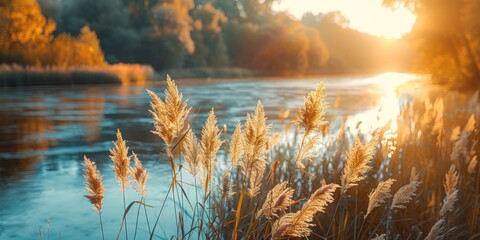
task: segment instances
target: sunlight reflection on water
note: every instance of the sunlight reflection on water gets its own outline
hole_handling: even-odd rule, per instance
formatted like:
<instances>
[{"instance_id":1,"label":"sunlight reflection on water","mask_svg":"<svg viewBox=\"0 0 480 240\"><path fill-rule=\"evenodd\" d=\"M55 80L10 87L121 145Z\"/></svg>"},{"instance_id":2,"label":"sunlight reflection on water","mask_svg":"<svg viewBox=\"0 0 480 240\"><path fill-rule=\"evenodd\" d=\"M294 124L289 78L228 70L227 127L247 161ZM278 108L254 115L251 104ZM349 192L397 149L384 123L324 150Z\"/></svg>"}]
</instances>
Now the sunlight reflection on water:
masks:
<instances>
[{"instance_id":1,"label":"sunlight reflection on water","mask_svg":"<svg viewBox=\"0 0 480 240\"><path fill-rule=\"evenodd\" d=\"M80 87L28 88L0 89L0 201L0 239L37 239L40 226L45 233L49 221L51 234L66 239L98 238L97 224L92 227L90 223L98 219L87 200L83 198L84 191L81 161L84 153L96 162L104 175L107 190L104 210L105 230L109 239L116 234L122 207L118 187L109 166L108 149L112 147L112 141L117 127L121 130L131 149L135 151L150 171L150 179L147 188L152 206L160 206L170 180L169 167L166 163L153 166L160 148L159 140L151 134L151 119L148 112L149 102L144 86L86 86ZM239 81L233 80L207 82L203 81L178 81L179 87L193 108L191 117L193 127L198 134L211 107L214 107L220 126L224 126L233 131L238 120L244 121L245 114L253 111L259 98L264 104L267 116L273 124L272 132L282 131L278 112L282 109L290 110L290 120L294 118L297 108L303 104L303 96L315 88L316 84L324 79L329 105L335 105L335 109L329 109L327 119L332 122L332 129L338 129L344 116L349 116L347 126L353 131L367 133L390 122L391 139L393 148L397 129L396 120L403 100L397 90L408 81L419 77L411 74L385 73L374 76L347 76L330 78L258 80ZM167 203L159 234L169 236L174 225L169 217L174 216L173 207ZM147 86L159 94L163 93L164 85ZM137 200L136 194L130 191L126 196L129 201ZM143 228L139 231L139 238L144 239L149 232Z\"/></svg>"}]
</instances>

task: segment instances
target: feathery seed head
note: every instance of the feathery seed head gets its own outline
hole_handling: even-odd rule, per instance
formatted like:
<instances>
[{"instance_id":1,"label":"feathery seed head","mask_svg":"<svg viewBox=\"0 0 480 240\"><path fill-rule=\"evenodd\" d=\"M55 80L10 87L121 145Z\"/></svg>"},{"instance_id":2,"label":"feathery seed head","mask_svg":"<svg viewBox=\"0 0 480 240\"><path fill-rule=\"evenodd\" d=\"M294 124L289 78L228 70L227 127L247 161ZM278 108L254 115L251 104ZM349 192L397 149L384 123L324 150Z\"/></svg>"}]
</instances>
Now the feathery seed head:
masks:
<instances>
[{"instance_id":1,"label":"feathery seed head","mask_svg":"<svg viewBox=\"0 0 480 240\"><path fill-rule=\"evenodd\" d=\"M259 100L256 108L255 115L247 114L247 118L245 126L244 137L245 151L245 155L248 165L252 165L252 162L259 161L264 161L264 155L267 149L269 138L269 130L270 126L266 124L266 119L264 109L262 104ZM251 168L248 166L247 171Z\"/></svg>"},{"instance_id":2,"label":"feathery seed head","mask_svg":"<svg viewBox=\"0 0 480 240\"><path fill-rule=\"evenodd\" d=\"M105 189L102 181L102 177L94 162L90 161L85 155L83 164L85 168L84 170L84 174L86 189L89 193L85 195L85 196L95 208L97 212L101 212L102 208Z\"/></svg>"},{"instance_id":3,"label":"feathery seed head","mask_svg":"<svg viewBox=\"0 0 480 240\"><path fill-rule=\"evenodd\" d=\"M457 172L455 169L455 165L452 164L449 170L445 176L445 178L444 187L446 195L448 195L454 190L455 190L458 183L458 177L459 177Z\"/></svg>"},{"instance_id":4,"label":"feathery seed head","mask_svg":"<svg viewBox=\"0 0 480 240\"><path fill-rule=\"evenodd\" d=\"M344 170L341 177L343 192L346 192L347 189L353 186L356 186L358 182L364 179L364 174L372 167L368 165L373 157L376 143L377 143L377 137L374 137L370 142L365 145L362 144L358 138L357 138L353 147L347 152Z\"/></svg>"},{"instance_id":5,"label":"feathery seed head","mask_svg":"<svg viewBox=\"0 0 480 240\"><path fill-rule=\"evenodd\" d=\"M326 206L334 200L333 195L335 191L339 186L335 184L330 184L323 186L314 192L310 197L308 201L304 204L300 210L294 213L289 213L283 216L278 220L274 224L272 228L272 239L279 239L293 237L308 237L311 232L310 227L315 225L311 223L315 214L319 212L323 213Z\"/></svg>"},{"instance_id":6,"label":"feathery seed head","mask_svg":"<svg viewBox=\"0 0 480 240\"><path fill-rule=\"evenodd\" d=\"M169 147L177 136L178 137L182 131L191 108L187 108L187 101L182 102L183 96L179 91L174 81L167 75L167 88L165 91L165 100L163 101L153 92L147 89L147 91L151 98L151 108L150 112L154 120L154 129L153 133L161 137Z\"/></svg>"},{"instance_id":7,"label":"feathery seed head","mask_svg":"<svg viewBox=\"0 0 480 240\"><path fill-rule=\"evenodd\" d=\"M133 186L132 186L134 190L138 192L143 198L146 197L146 183L148 176L148 170L144 169L136 154L132 151L132 153L134 160L135 166L130 168L130 174L132 177L137 187Z\"/></svg>"},{"instance_id":8,"label":"feathery seed head","mask_svg":"<svg viewBox=\"0 0 480 240\"><path fill-rule=\"evenodd\" d=\"M370 214L373 209L379 206L381 205L379 204L385 203L385 200L391 197L390 190L391 192L391 186L396 180L392 179L388 179L388 180L380 182L376 189L369 194L369 202L367 212L364 218L365 218Z\"/></svg>"},{"instance_id":9,"label":"feathery seed head","mask_svg":"<svg viewBox=\"0 0 480 240\"><path fill-rule=\"evenodd\" d=\"M119 183L123 192L125 190L129 183L128 177L129 173L130 163L130 156L128 156L128 147L126 146L126 142L123 138L120 130L117 130L117 141L114 142L114 148L110 150L110 157L114 164L112 167L115 173L115 176Z\"/></svg>"},{"instance_id":10,"label":"feathery seed head","mask_svg":"<svg viewBox=\"0 0 480 240\"><path fill-rule=\"evenodd\" d=\"M220 139L221 131L217 125L217 120L213 108L209 114L208 118L202 130L201 148L201 153L203 185L206 194L211 183L216 164L215 161L216 156L223 142Z\"/></svg>"},{"instance_id":11,"label":"feathery seed head","mask_svg":"<svg viewBox=\"0 0 480 240\"><path fill-rule=\"evenodd\" d=\"M261 178L265 170L266 166L265 154L267 150L269 139L269 130L270 126L266 123L266 119L263 106L259 100L254 115L247 114L247 119L245 124L244 137L244 159L241 163L241 169L244 175L249 176L250 187L249 191L249 195L252 196L256 195L261 185Z\"/></svg>"},{"instance_id":12,"label":"feathery seed head","mask_svg":"<svg viewBox=\"0 0 480 240\"><path fill-rule=\"evenodd\" d=\"M238 122L231 138L231 141L229 147L230 156L232 167L236 167L244 154L244 137L242 129L242 126L240 122Z\"/></svg>"},{"instance_id":13,"label":"feathery seed head","mask_svg":"<svg viewBox=\"0 0 480 240\"><path fill-rule=\"evenodd\" d=\"M235 192L231 192L231 191L234 186L230 184L230 180L229 175L232 168L228 168L224 173L222 177L222 198L224 198L226 200L235 194Z\"/></svg>"},{"instance_id":14,"label":"feathery seed head","mask_svg":"<svg viewBox=\"0 0 480 240\"><path fill-rule=\"evenodd\" d=\"M272 190L270 190L261 209L257 213L257 217L265 216L271 220L272 216L278 217L277 213L285 211L289 207L294 203L293 198L294 189L286 187L287 183L286 181L276 185Z\"/></svg>"},{"instance_id":15,"label":"feathery seed head","mask_svg":"<svg viewBox=\"0 0 480 240\"><path fill-rule=\"evenodd\" d=\"M411 201L416 194L417 188L422 183L418 181L419 177L420 176L416 173L415 168L412 168L411 178L410 179L410 183L401 187L394 195L392 201L391 208L393 209L397 208L399 209L403 209L407 207L404 205Z\"/></svg>"},{"instance_id":16,"label":"feathery seed head","mask_svg":"<svg viewBox=\"0 0 480 240\"><path fill-rule=\"evenodd\" d=\"M310 161L318 156L317 146L320 142L320 140L319 135L315 134L305 138L305 140L303 144L299 143L298 147L298 151L296 161L296 166L301 169L305 169L305 165L301 162L304 160Z\"/></svg>"},{"instance_id":17,"label":"feathery seed head","mask_svg":"<svg viewBox=\"0 0 480 240\"><path fill-rule=\"evenodd\" d=\"M265 169L265 165L264 165L260 167L262 168L256 169L254 169L249 176L249 181L250 185L247 194L252 198L257 195L260 189L261 185L264 175Z\"/></svg>"},{"instance_id":18,"label":"feathery seed head","mask_svg":"<svg viewBox=\"0 0 480 240\"><path fill-rule=\"evenodd\" d=\"M199 170L202 155L201 154L201 147L194 133L190 130L186 135L184 140L183 143L184 145L183 150L183 154L186 164L187 162L188 169L191 175L195 178Z\"/></svg>"},{"instance_id":19,"label":"feathery seed head","mask_svg":"<svg viewBox=\"0 0 480 240\"><path fill-rule=\"evenodd\" d=\"M458 197L458 189L454 189L452 192L447 195L440 211L440 216L443 217L445 216L447 212L452 212L454 209L454 203L457 201Z\"/></svg>"},{"instance_id":20,"label":"feathery seed head","mask_svg":"<svg viewBox=\"0 0 480 240\"><path fill-rule=\"evenodd\" d=\"M443 219L439 219L434 225L431 229L425 240L434 240L443 239L445 228L445 220Z\"/></svg>"},{"instance_id":21,"label":"feathery seed head","mask_svg":"<svg viewBox=\"0 0 480 240\"><path fill-rule=\"evenodd\" d=\"M303 128L307 134L311 132L311 131L320 130L322 126L327 123L324 118L325 112L327 105L325 101L324 87L323 83L318 84L315 90L310 92L304 99L304 107L299 108L295 122L298 128Z\"/></svg>"}]
</instances>

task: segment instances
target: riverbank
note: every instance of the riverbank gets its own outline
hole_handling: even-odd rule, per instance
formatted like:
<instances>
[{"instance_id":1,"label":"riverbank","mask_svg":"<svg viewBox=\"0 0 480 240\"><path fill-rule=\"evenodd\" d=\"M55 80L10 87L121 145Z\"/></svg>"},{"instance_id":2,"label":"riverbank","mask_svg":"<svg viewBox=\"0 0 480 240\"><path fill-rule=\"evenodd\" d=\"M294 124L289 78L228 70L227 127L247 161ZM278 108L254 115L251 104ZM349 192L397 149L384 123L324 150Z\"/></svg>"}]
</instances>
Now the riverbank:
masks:
<instances>
[{"instance_id":1,"label":"riverbank","mask_svg":"<svg viewBox=\"0 0 480 240\"><path fill-rule=\"evenodd\" d=\"M0 65L0 87L36 86L59 85L112 84L119 84L126 85L133 84L142 85L154 79L154 71L152 67L147 65L129 64L116 64L103 67L75 67L71 68L49 67L25 67L17 65Z\"/></svg>"},{"instance_id":2,"label":"riverbank","mask_svg":"<svg viewBox=\"0 0 480 240\"><path fill-rule=\"evenodd\" d=\"M253 80L257 81L263 79L273 80L284 79L304 79L324 77L328 78L333 77L339 78L346 77L361 77L370 76L383 73L379 71L359 71L339 73L310 74L296 75L278 75L242 68L183 68L169 69L157 72L150 66L146 65L132 64L116 64L103 67L73 67L69 68L51 67L25 67L17 65L0 65L0 87L41 86L68 85L87 85L110 84L133 85L144 85L148 83L162 82L168 73L174 80L190 81L213 81L231 79Z\"/></svg>"}]
</instances>

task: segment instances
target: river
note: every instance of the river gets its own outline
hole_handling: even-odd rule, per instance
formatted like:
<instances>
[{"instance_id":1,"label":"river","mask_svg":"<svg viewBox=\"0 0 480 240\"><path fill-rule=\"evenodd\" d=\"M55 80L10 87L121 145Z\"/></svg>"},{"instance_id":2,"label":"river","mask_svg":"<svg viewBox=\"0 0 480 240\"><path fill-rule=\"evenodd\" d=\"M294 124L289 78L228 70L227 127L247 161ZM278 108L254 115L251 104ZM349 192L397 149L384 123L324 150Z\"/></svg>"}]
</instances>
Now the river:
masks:
<instances>
[{"instance_id":1,"label":"river","mask_svg":"<svg viewBox=\"0 0 480 240\"><path fill-rule=\"evenodd\" d=\"M161 147L159 138L150 133L152 122L149 112L149 99L145 89L149 89L163 96L164 84L154 84L145 86L78 86L19 88L0 88L0 239L100 239L98 216L84 195L86 191L84 187L82 160L84 154L95 161L102 172L107 190L104 202L103 217L106 239L113 239L119 229L123 207L119 185L116 181L110 168L111 163L108 150L112 148L116 130L120 129L130 148L136 152L146 168L150 171L147 202L158 210L167 191L170 181L170 166L162 161L154 165ZM304 96L323 80L326 86L327 102L333 107L328 110L327 120L331 121L333 130L347 115L350 128L365 132L385 124L397 116L399 107L405 96L398 94L398 85L407 86L407 91L415 91L419 76L409 74L386 73L377 75L344 76L302 79L222 80L177 81L178 87L193 108L190 117L195 131L198 135L210 109L214 108L220 126L226 125L229 132L233 130L237 121L243 121L247 112L253 112L257 101L261 100L265 107L267 117L273 125L272 132L278 131L280 109L289 109L293 118L298 107L302 105ZM157 235L168 239L174 228L174 212L168 201L159 224ZM144 219L140 219L137 239L145 239L148 233ZM138 200L137 194L133 191L127 191L127 202ZM130 234L134 225L133 216L129 220Z\"/></svg>"}]
</instances>

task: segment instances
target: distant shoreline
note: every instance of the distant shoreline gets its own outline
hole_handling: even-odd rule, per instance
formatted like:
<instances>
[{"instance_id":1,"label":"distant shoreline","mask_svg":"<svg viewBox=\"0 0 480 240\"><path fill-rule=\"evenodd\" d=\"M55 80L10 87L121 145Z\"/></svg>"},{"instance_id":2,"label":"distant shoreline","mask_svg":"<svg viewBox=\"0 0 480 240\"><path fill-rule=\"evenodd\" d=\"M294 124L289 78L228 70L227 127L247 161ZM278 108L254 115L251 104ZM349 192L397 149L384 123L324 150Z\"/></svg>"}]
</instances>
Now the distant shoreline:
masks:
<instances>
[{"instance_id":1,"label":"distant shoreline","mask_svg":"<svg viewBox=\"0 0 480 240\"><path fill-rule=\"evenodd\" d=\"M4 64L0 66L0 87L44 86L67 85L82 85L105 84L120 84L124 85L135 84L141 85L154 78L154 71L152 67L147 65L127 64L117 64L98 67L71 67L67 68L53 67L38 67L30 66L26 67L18 65L8 65Z\"/></svg>"},{"instance_id":2,"label":"distant shoreline","mask_svg":"<svg viewBox=\"0 0 480 240\"><path fill-rule=\"evenodd\" d=\"M53 86L84 85L114 84L121 85L142 85L160 83L168 74L174 79L184 82L195 81L202 81L215 82L229 79L234 80L275 80L303 78L302 79L329 77L358 76L372 75L382 73L388 71L356 71L336 73L290 75L275 75L242 68L196 68L172 69L156 72L149 65L125 64L116 64L103 67L73 67L69 68L47 67L25 67L17 65L0 65L0 87Z\"/></svg>"}]
</instances>

